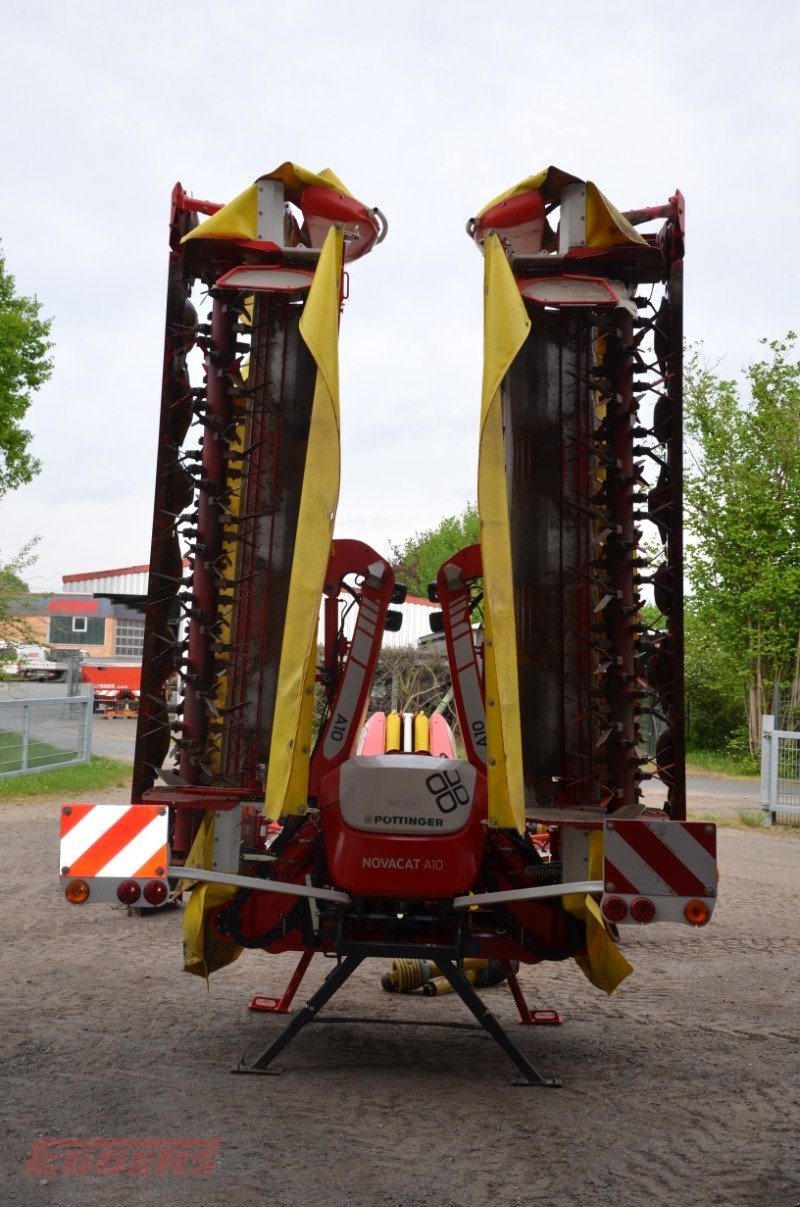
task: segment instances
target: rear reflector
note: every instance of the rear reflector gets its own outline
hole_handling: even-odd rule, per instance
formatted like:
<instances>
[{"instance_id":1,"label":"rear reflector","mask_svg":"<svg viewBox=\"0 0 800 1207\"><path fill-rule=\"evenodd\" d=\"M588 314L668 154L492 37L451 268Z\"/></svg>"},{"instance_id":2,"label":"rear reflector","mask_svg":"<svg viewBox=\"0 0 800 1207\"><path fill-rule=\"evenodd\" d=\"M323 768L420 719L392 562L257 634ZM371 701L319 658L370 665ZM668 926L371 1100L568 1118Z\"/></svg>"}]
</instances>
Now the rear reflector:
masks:
<instances>
[{"instance_id":1,"label":"rear reflector","mask_svg":"<svg viewBox=\"0 0 800 1207\"><path fill-rule=\"evenodd\" d=\"M707 904L703 901L694 899L687 902L684 908L684 916L689 923L695 926L701 926L706 924L710 917L710 910Z\"/></svg>"},{"instance_id":2,"label":"rear reflector","mask_svg":"<svg viewBox=\"0 0 800 1207\"><path fill-rule=\"evenodd\" d=\"M134 880L128 880L120 883L116 889L117 896L121 903L129 906L135 904L138 900L141 894L141 890L139 884Z\"/></svg>"},{"instance_id":3,"label":"rear reflector","mask_svg":"<svg viewBox=\"0 0 800 1207\"><path fill-rule=\"evenodd\" d=\"M604 899L602 906L602 911L607 920L613 923L618 923L625 919L628 912L628 907L623 898L616 896Z\"/></svg>"},{"instance_id":4,"label":"rear reflector","mask_svg":"<svg viewBox=\"0 0 800 1207\"><path fill-rule=\"evenodd\" d=\"M654 920L656 909L654 902L648 898L640 897L633 900L630 905L630 913L633 920L638 923L645 924Z\"/></svg>"},{"instance_id":5,"label":"rear reflector","mask_svg":"<svg viewBox=\"0 0 800 1207\"><path fill-rule=\"evenodd\" d=\"M66 887L65 894L67 900L74 904L79 904L83 903L88 899L90 892L89 886L85 880L77 879L69 882Z\"/></svg>"},{"instance_id":6,"label":"rear reflector","mask_svg":"<svg viewBox=\"0 0 800 1207\"><path fill-rule=\"evenodd\" d=\"M544 306L588 306L592 305L609 306L616 305L619 301L619 297L606 280L569 277L565 276L529 281L524 279L518 282L522 296Z\"/></svg>"},{"instance_id":7,"label":"rear reflector","mask_svg":"<svg viewBox=\"0 0 800 1207\"><path fill-rule=\"evenodd\" d=\"M163 903L167 897L168 889L166 881L160 880L151 880L145 886L143 890L143 897L151 906L157 906Z\"/></svg>"},{"instance_id":8,"label":"rear reflector","mask_svg":"<svg viewBox=\"0 0 800 1207\"><path fill-rule=\"evenodd\" d=\"M217 287L251 291L266 291L284 293L295 293L309 289L313 279L313 272L263 265L242 265L229 270L216 281Z\"/></svg>"}]
</instances>

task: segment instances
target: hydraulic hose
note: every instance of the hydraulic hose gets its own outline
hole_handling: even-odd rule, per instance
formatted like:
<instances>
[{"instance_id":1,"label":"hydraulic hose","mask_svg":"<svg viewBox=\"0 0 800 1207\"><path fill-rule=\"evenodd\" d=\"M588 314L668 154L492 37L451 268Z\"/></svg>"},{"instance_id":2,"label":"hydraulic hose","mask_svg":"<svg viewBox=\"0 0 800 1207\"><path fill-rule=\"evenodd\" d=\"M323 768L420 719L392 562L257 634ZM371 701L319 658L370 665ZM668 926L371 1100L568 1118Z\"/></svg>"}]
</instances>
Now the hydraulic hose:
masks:
<instances>
[{"instance_id":1,"label":"hydraulic hose","mask_svg":"<svg viewBox=\"0 0 800 1207\"><path fill-rule=\"evenodd\" d=\"M423 992L436 993L438 990L430 990L426 987L436 978L441 978L441 971L434 962L424 959L397 958L393 960L391 972L383 975L381 979L381 986L388 992L398 992L407 993L422 988ZM490 967L494 976L496 971L493 966L503 971L499 961L474 958L465 958L459 967L469 976L475 975L481 979ZM470 983L482 986L499 983L504 977L504 973L496 980L474 980Z\"/></svg>"},{"instance_id":2,"label":"hydraulic hose","mask_svg":"<svg viewBox=\"0 0 800 1207\"><path fill-rule=\"evenodd\" d=\"M475 963L481 963L485 967L464 969L465 975L470 984L477 988L486 988L501 984L506 978L506 972L501 961L494 959L486 961L471 961ZM422 993L428 996L436 996L453 992L453 987L445 977L434 976L422 986ZM519 967L517 963L515 970Z\"/></svg>"}]
</instances>

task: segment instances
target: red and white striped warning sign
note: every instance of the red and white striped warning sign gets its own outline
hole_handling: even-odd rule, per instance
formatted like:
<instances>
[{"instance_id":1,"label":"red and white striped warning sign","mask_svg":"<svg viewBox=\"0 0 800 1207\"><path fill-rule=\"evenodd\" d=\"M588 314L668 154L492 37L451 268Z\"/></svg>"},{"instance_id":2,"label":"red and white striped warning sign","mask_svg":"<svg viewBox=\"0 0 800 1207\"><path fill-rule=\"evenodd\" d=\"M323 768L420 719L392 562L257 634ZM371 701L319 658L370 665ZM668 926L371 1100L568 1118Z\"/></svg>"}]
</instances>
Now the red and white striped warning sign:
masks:
<instances>
[{"instance_id":1,"label":"red and white striped warning sign","mask_svg":"<svg viewBox=\"0 0 800 1207\"><path fill-rule=\"evenodd\" d=\"M677 921L684 902L690 899L706 900L712 909L717 890L716 827L712 824L698 822L647 820L606 821L604 828L604 893L621 897L629 903L634 897L647 897L657 904L656 920Z\"/></svg>"},{"instance_id":2,"label":"red and white striped warning sign","mask_svg":"<svg viewBox=\"0 0 800 1207\"><path fill-rule=\"evenodd\" d=\"M161 805L110 805L68 804L61 808L60 868L62 876L83 878L108 877L119 879L133 879L164 876L168 865L167 831L168 823L167 810Z\"/></svg>"}]
</instances>

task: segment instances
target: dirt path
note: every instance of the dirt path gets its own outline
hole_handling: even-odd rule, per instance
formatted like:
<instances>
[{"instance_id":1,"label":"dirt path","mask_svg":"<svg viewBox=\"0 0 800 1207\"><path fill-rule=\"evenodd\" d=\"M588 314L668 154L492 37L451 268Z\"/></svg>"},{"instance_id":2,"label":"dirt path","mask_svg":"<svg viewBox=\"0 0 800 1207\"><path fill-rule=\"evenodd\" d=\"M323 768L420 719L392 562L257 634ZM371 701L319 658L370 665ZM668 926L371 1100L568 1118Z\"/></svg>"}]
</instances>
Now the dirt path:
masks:
<instances>
[{"instance_id":1,"label":"dirt path","mask_svg":"<svg viewBox=\"0 0 800 1207\"><path fill-rule=\"evenodd\" d=\"M312 1024L280 1058L280 1077L231 1078L229 1070L242 1054L253 1058L281 1026L279 1019L245 1010L254 993L280 993L295 959L248 953L205 985L180 972L181 920L178 912L142 919L105 907L77 909L61 901L56 889L57 809L54 802L0 807L5 871L1 883L6 941L2 951L3 1152L0 1195L2 1204L158 1204L359 1207L479 1207L484 1204L613 1205L761 1204L788 1207L800 1203L800 890L800 838L783 832L720 831L721 904L706 932L673 927L626 932L626 953L637 971L610 1000L591 988L573 964L523 969L522 982L531 1002L564 1012L562 1028L520 1028L507 989L486 990L485 999L539 1069L564 1077L561 1091L512 1087L513 1066L481 1030L440 1026L471 1021L458 1001L386 995L379 987L380 962L366 964L341 991L330 1012L347 1021ZM207 1176L26 1173L26 1159L36 1139L61 1137L207 1137L221 1140L215 1171ZM308 988L317 985L330 966L318 958L307 975ZM353 1020L355 1016L385 1020L380 1027Z\"/></svg>"}]
</instances>

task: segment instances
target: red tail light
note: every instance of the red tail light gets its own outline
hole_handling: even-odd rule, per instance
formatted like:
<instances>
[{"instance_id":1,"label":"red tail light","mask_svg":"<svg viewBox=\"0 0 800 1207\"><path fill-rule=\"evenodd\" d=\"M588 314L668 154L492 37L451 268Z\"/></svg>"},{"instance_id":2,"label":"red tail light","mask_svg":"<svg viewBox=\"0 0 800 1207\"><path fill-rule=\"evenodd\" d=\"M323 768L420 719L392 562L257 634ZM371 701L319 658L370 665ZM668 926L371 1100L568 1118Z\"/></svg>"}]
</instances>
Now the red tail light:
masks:
<instances>
[{"instance_id":1,"label":"red tail light","mask_svg":"<svg viewBox=\"0 0 800 1207\"><path fill-rule=\"evenodd\" d=\"M628 907L623 898L616 896L605 898L602 905L602 912L608 921L614 923L618 923L624 920L628 912Z\"/></svg>"},{"instance_id":2,"label":"red tail light","mask_svg":"<svg viewBox=\"0 0 800 1207\"><path fill-rule=\"evenodd\" d=\"M138 900L141 894L141 890L139 884L134 880L127 880L120 883L117 888L117 896L121 903L130 906L135 904Z\"/></svg>"},{"instance_id":3,"label":"red tail light","mask_svg":"<svg viewBox=\"0 0 800 1207\"><path fill-rule=\"evenodd\" d=\"M630 913L633 920L638 923L645 924L653 921L656 912L656 908L654 902L647 898L641 897L633 900L630 906Z\"/></svg>"},{"instance_id":4,"label":"red tail light","mask_svg":"<svg viewBox=\"0 0 800 1207\"><path fill-rule=\"evenodd\" d=\"M152 906L156 906L162 904L165 900L167 896L168 890L167 882L163 880L150 880L145 886L143 890L143 895L148 904Z\"/></svg>"}]
</instances>

